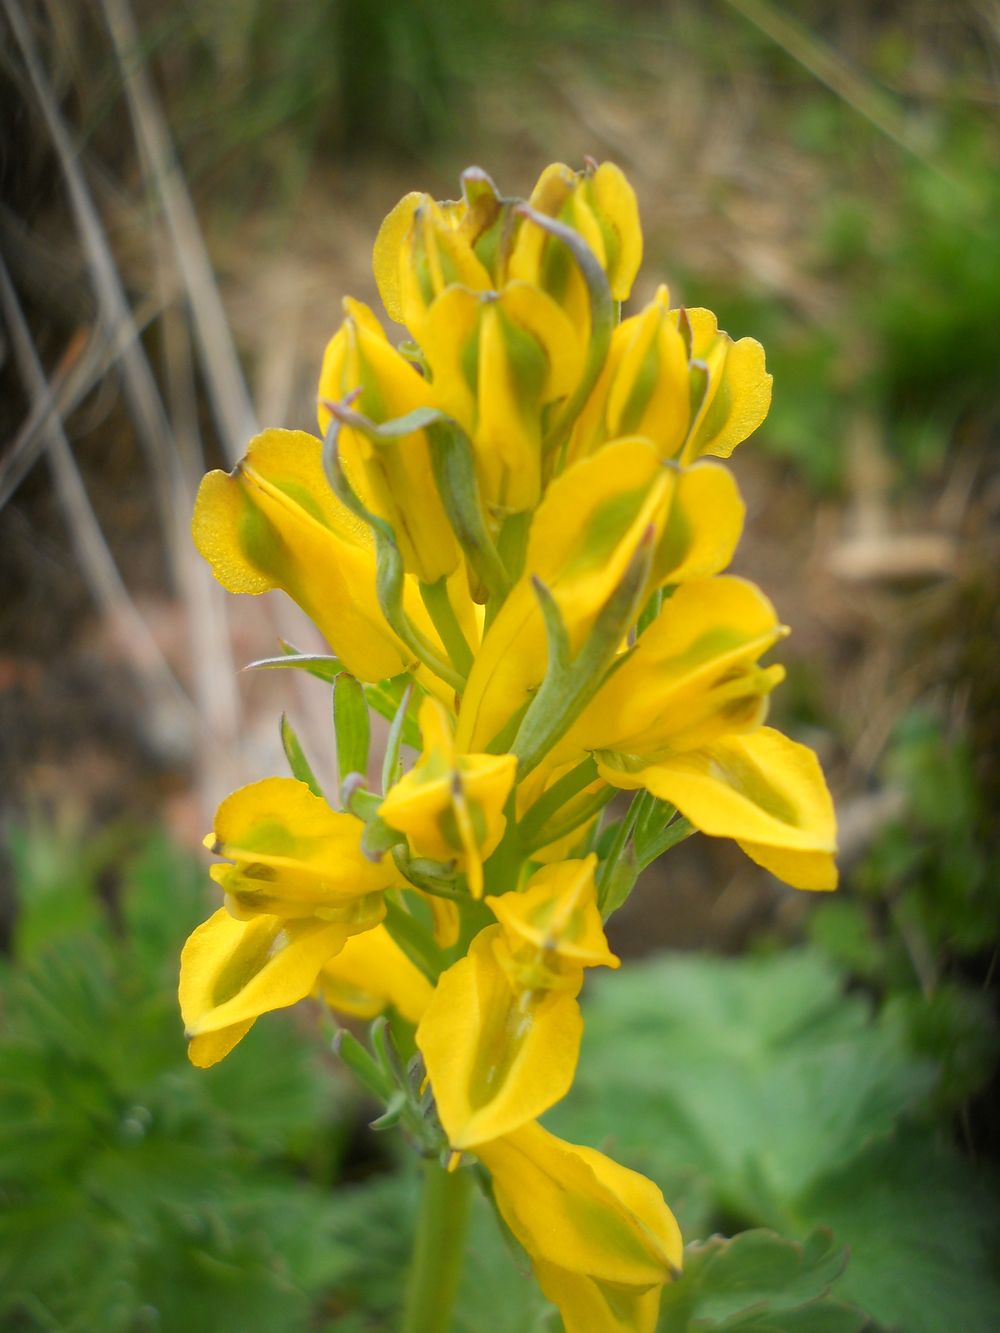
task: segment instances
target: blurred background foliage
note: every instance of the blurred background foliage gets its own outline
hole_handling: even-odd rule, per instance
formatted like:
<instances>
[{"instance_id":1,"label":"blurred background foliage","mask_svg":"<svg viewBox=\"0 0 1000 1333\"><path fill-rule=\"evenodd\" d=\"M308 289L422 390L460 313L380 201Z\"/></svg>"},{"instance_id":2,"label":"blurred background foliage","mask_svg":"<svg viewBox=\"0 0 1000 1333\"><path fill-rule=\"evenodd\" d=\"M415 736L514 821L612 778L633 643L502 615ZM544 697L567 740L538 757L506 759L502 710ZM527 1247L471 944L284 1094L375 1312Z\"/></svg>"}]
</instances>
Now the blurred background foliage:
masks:
<instances>
[{"instance_id":1,"label":"blurred background foliage","mask_svg":"<svg viewBox=\"0 0 1000 1333\"><path fill-rule=\"evenodd\" d=\"M179 0L3 2L0 103L8 133L0 159L3 337L0 360L0 814L4 844L0 989L0 1325L18 1330L392 1330L405 1268L413 1167L341 1077L320 1018L309 1010L261 1023L229 1060L208 1074L187 1067L175 1008L176 954L210 899L197 844L216 802L232 786L283 768L274 716L286 707L322 771L330 707L323 685L236 675L243 662L272 653L278 634L308 647L310 628L254 599L220 599L188 550L185 522L200 472L240 454L250 420L310 428L314 374L347 291L373 301L369 246L381 216L406 189L450 195L469 160L521 193L550 159L613 158L638 191L648 251L635 305L665 279L678 299L715 308L724 327L764 342L776 389L769 421L732 461L751 508L738 569L760 581L793 629L777 720L820 751L839 800L846 884L830 900L784 891L725 845L693 839L644 876L612 931L630 966L587 991L587 1037L576 1089L548 1120L555 1130L608 1149L661 1183L691 1242L686 1275L664 1301L663 1330L990 1332L997 1326L997 976L1000 767L998 395L1000 352L1000 10L994 1L567 0L460 5L457 0ZM552 1317L479 1201L456 1325L463 1333L549 1330Z\"/></svg>"}]
</instances>

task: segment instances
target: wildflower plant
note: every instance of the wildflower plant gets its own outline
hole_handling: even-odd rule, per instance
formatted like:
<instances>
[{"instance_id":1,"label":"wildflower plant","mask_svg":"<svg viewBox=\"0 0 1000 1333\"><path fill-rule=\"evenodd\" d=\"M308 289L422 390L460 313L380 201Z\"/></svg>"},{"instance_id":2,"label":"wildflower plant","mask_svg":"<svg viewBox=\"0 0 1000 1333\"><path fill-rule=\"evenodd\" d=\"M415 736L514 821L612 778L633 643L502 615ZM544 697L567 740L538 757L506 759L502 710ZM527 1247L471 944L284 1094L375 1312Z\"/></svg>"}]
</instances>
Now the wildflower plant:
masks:
<instances>
[{"instance_id":1,"label":"wildflower plant","mask_svg":"<svg viewBox=\"0 0 1000 1333\"><path fill-rule=\"evenodd\" d=\"M583 172L547 167L527 201L503 196L481 169L466 170L458 202L409 193L385 219L374 246L375 275L387 314L412 336L396 348L371 310L350 298L323 358L318 393L319 436L272 428L255 437L235 471L206 476L194 510L194 540L227 590L253 594L279 587L312 617L333 650L328 658L287 652L267 664L304 668L332 682L340 796L328 804L287 726L285 742L294 776L251 783L223 801L206 844L222 859L212 870L225 904L190 936L181 958L180 1003L195 1065L220 1061L262 1014L314 995L339 1014L373 1020L368 1045L340 1030L339 1054L386 1109L376 1127L398 1126L425 1159L425 1186L404 1326L423 1333L448 1327L468 1188L478 1180L570 1333L651 1333L664 1287L682 1268L682 1236L656 1185L591 1148L560 1141L537 1122L572 1086L583 1026L578 997L587 968L618 968L603 929L647 864L694 832L735 840L749 857L792 886L816 891L836 887L834 810L814 753L765 725L769 696L784 672L760 661L788 631L755 585L725 573L740 536L745 507L724 459L766 416L772 386L758 342L728 337L708 310L672 307L664 286L638 314L620 319L642 257L635 194L617 166L588 162ZM379 786L369 781L370 709L391 720ZM616 793L633 793L624 818L603 823Z\"/></svg>"}]
</instances>

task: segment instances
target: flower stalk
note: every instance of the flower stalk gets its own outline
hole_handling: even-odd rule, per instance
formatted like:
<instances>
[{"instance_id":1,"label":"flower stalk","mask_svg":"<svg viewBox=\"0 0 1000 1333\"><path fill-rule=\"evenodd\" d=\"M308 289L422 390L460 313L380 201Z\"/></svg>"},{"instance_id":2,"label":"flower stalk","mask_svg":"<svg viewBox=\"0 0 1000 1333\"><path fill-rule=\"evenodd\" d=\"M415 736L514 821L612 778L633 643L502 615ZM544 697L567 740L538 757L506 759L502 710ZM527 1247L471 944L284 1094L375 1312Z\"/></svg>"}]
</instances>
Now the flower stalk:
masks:
<instances>
[{"instance_id":1,"label":"flower stalk","mask_svg":"<svg viewBox=\"0 0 1000 1333\"><path fill-rule=\"evenodd\" d=\"M371 1128L402 1134L422 1158L423 1185L401 1326L408 1333L443 1333L452 1326L472 1180L482 1183L512 1244L520 1246L567 1333L654 1333L663 1285L677 1277L683 1258L679 1229L657 1185L589 1147L556 1139L538 1121L573 1085L585 1017L578 1000L587 968L618 968L603 929L649 864L693 833L733 839L754 862L801 890L834 888L835 814L814 754L765 724L769 700L784 671L761 662L787 632L758 588L726 572L742 531L744 504L723 459L764 420L771 393L760 344L728 337L708 310L673 308L664 286L644 308L621 319L643 254L636 199L619 168L590 161L578 173L559 163L545 169L527 200L507 197L476 167L464 173L458 201L407 194L386 218L375 242L374 271L386 312L412 335L397 351L372 309L349 298L323 357L317 396L318 433L265 430L233 473L207 475L193 515L196 545L231 593L283 592L297 602L329 641L330 655L283 651L253 666L306 670L331 687L340 808L327 802L299 739L284 719L281 738L292 776L253 783L223 801L207 839L223 904L188 940L181 959L180 1003L194 1064L212 1066L248 1035L257 1018L312 995L333 1013L369 1023L366 1041L341 1028L334 1049L381 1109ZM371 774L374 711L389 723L377 785ZM605 822L616 793L633 793L624 818Z\"/></svg>"}]
</instances>

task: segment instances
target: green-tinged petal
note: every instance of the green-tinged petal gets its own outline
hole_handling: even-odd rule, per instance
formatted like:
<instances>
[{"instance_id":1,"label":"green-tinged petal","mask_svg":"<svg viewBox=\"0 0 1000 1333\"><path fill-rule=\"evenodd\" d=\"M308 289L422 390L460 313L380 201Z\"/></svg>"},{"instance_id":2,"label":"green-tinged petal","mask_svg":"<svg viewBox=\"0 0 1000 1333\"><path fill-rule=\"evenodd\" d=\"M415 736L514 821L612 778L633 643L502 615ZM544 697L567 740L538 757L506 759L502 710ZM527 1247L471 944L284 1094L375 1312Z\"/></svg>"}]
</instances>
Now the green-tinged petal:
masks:
<instances>
[{"instance_id":1,"label":"green-tinged petal","mask_svg":"<svg viewBox=\"0 0 1000 1333\"><path fill-rule=\"evenodd\" d=\"M651 1181L589 1148L568 1143L533 1123L475 1150L493 1176L494 1195L505 1221L531 1258L598 1281L643 1288L661 1285L682 1266L682 1241L677 1225L658 1188Z\"/></svg>"},{"instance_id":2,"label":"green-tinged petal","mask_svg":"<svg viewBox=\"0 0 1000 1333\"><path fill-rule=\"evenodd\" d=\"M745 515L745 506L733 475L723 465L710 462L701 462L677 470L675 490L656 553L651 580L654 585L674 584L715 575L728 566L740 539Z\"/></svg>"},{"instance_id":3,"label":"green-tinged petal","mask_svg":"<svg viewBox=\"0 0 1000 1333\"><path fill-rule=\"evenodd\" d=\"M212 866L212 876L226 893L228 905L234 916L264 915L344 919L344 911L370 895L403 882L389 857L375 864L360 850L365 824L352 814L333 811L323 799L313 794L305 784L292 778L271 778L242 787L224 800L215 815L214 835L206 840L215 852L234 864Z\"/></svg>"},{"instance_id":4,"label":"green-tinged petal","mask_svg":"<svg viewBox=\"0 0 1000 1333\"><path fill-rule=\"evenodd\" d=\"M451 573L459 564L459 550L433 480L429 442L423 430L398 438L375 439L348 426L341 428L338 443L343 464L368 507L391 523L406 567L429 584ZM318 391L318 417L321 432L325 432L332 416L327 403L341 401L358 389L360 393L353 407L376 426L403 417L420 408L436 406L428 381L390 344L374 315L363 303L347 298L344 302L345 320L325 350Z\"/></svg>"},{"instance_id":5,"label":"green-tinged petal","mask_svg":"<svg viewBox=\"0 0 1000 1333\"><path fill-rule=\"evenodd\" d=\"M495 949L504 943L500 925L482 930L474 940L467 955L442 975L417 1030L417 1045L423 1055L441 1122L454 1149L466 1149L510 1132L539 1115L564 1096L571 1085L578 1057L583 1024L575 996L583 975L580 971L574 988L535 993L514 991Z\"/></svg>"},{"instance_id":6,"label":"green-tinged petal","mask_svg":"<svg viewBox=\"0 0 1000 1333\"><path fill-rule=\"evenodd\" d=\"M402 325L405 321L400 288L400 257L404 242L412 224L414 214L425 196L418 190L405 195L384 219L377 234L373 250L373 270L380 296L389 318Z\"/></svg>"},{"instance_id":7,"label":"green-tinged petal","mask_svg":"<svg viewBox=\"0 0 1000 1333\"><path fill-rule=\"evenodd\" d=\"M623 576L648 528L662 524L676 474L663 469L650 443L639 439L618 441L568 469L552 482L533 518L523 577L515 586L487 634L471 672L460 712L456 739L463 749L482 749L529 698L546 673L546 633L532 579L539 577L557 602L574 651Z\"/></svg>"},{"instance_id":8,"label":"green-tinged petal","mask_svg":"<svg viewBox=\"0 0 1000 1333\"><path fill-rule=\"evenodd\" d=\"M526 704L545 675L547 652L545 628L532 579L537 575L554 598L567 629L571 649L575 652L620 581L646 534L652 532L655 546L652 586L715 574L729 560L742 528L743 505L731 474L721 465L703 462L688 470L664 465L649 440L632 438L612 442L570 467L552 482L533 518L523 577L515 586L483 641L463 696L457 732L459 745L468 749L486 747L515 712Z\"/></svg>"},{"instance_id":9,"label":"green-tinged petal","mask_svg":"<svg viewBox=\"0 0 1000 1333\"><path fill-rule=\"evenodd\" d=\"M374 551L367 528L334 497L323 471L320 440L301 431L267 430L253 440L243 461L231 473L209 472L199 488L192 525L195 543L226 590L256 594L279 587L298 603L320 629L347 670L364 681L376 681L402 672L411 666L411 655L384 619L376 596ZM415 587L407 590L406 610L421 628L433 633Z\"/></svg>"},{"instance_id":10,"label":"green-tinged petal","mask_svg":"<svg viewBox=\"0 0 1000 1333\"><path fill-rule=\"evenodd\" d=\"M502 926L513 951L528 946L550 960L556 959L580 967L607 966L617 969L620 960L610 951L597 907L594 874L598 858L591 855L581 860L567 860L544 867L533 875L523 890L485 899Z\"/></svg>"},{"instance_id":11,"label":"green-tinged petal","mask_svg":"<svg viewBox=\"0 0 1000 1333\"><path fill-rule=\"evenodd\" d=\"M473 442L483 501L497 512L519 512L537 504L541 485L542 414L546 406L569 395L582 374L585 349L578 331L557 304L543 292L522 282L513 282L497 294L450 286L436 299L426 318L422 346L433 375L434 392L443 410L459 422Z\"/></svg>"},{"instance_id":12,"label":"green-tinged petal","mask_svg":"<svg viewBox=\"0 0 1000 1333\"><path fill-rule=\"evenodd\" d=\"M719 330L714 313L700 308L689 308L686 313L692 333L692 357L704 361L709 369L708 388L683 451L683 460L689 462L706 454L725 458L763 422L770 407L772 391L772 376L766 371L764 349L755 339L744 338L734 342L727 334Z\"/></svg>"},{"instance_id":13,"label":"green-tinged petal","mask_svg":"<svg viewBox=\"0 0 1000 1333\"><path fill-rule=\"evenodd\" d=\"M419 717L423 746L421 757L411 770L390 788L379 808L379 816L393 828L406 834L414 855L456 864L468 874L471 890L477 898L482 892L482 862L497 848L506 826L504 808L514 782L516 763L514 755L457 754L450 716L440 703L430 698L423 700Z\"/></svg>"},{"instance_id":14,"label":"green-tinged petal","mask_svg":"<svg viewBox=\"0 0 1000 1333\"><path fill-rule=\"evenodd\" d=\"M342 948L352 928L311 918L288 921L278 917L260 916L246 922L236 921L223 907L191 934L182 951L179 996L182 1017L188 1036L195 1037L249 1024L261 1014L294 1004L311 992L321 968Z\"/></svg>"},{"instance_id":15,"label":"green-tinged petal","mask_svg":"<svg viewBox=\"0 0 1000 1333\"><path fill-rule=\"evenodd\" d=\"M567 738L566 746L589 750L607 749L652 757L662 750L676 751L700 748L726 733L751 730L762 722L769 692L783 674L780 668L761 669L755 662L785 633L770 602L752 583L736 577L724 576L682 584L664 604L657 618L640 638L631 656L589 704Z\"/></svg>"},{"instance_id":16,"label":"green-tinged petal","mask_svg":"<svg viewBox=\"0 0 1000 1333\"><path fill-rule=\"evenodd\" d=\"M605 264L612 296L617 301L627 301L642 260L643 242L637 201L634 190L619 167L610 162L603 162L585 180L585 191L604 238Z\"/></svg>"},{"instance_id":17,"label":"green-tinged petal","mask_svg":"<svg viewBox=\"0 0 1000 1333\"><path fill-rule=\"evenodd\" d=\"M607 782L629 789L643 787L675 805L702 833L735 839L755 859L798 888L827 889L836 888L836 823L832 801L815 753L770 728L763 727L746 735L727 736L702 749L663 757L650 764L607 752L599 756L599 770Z\"/></svg>"},{"instance_id":18,"label":"green-tinged petal","mask_svg":"<svg viewBox=\"0 0 1000 1333\"><path fill-rule=\"evenodd\" d=\"M395 942L385 927L380 926L348 940L343 948L320 972L316 990L336 1012L366 1019L374 1018L391 1006L410 1022L417 1023L425 1010L432 993L431 985Z\"/></svg>"},{"instance_id":19,"label":"green-tinged petal","mask_svg":"<svg viewBox=\"0 0 1000 1333\"><path fill-rule=\"evenodd\" d=\"M600 1281L537 1259L532 1266L544 1296L559 1308L565 1333L653 1333L657 1325L662 1289L659 1284L647 1287L624 1286Z\"/></svg>"},{"instance_id":20,"label":"green-tinged petal","mask_svg":"<svg viewBox=\"0 0 1000 1333\"><path fill-rule=\"evenodd\" d=\"M425 351L425 327L428 313L437 297L449 287L459 285L479 291L488 291L492 285L489 273L477 256L469 239L458 226L465 204L441 205L425 195L417 204L402 242L399 261L399 302L406 326Z\"/></svg>"},{"instance_id":21,"label":"green-tinged petal","mask_svg":"<svg viewBox=\"0 0 1000 1333\"><path fill-rule=\"evenodd\" d=\"M615 332L614 341L622 346L606 402L606 438L639 433L652 440L663 458L674 458L688 433L691 407L688 380L688 356L683 338L670 314L668 289L661 286L652 302L638 315L623 322Z\"/></svg>"}]
</instances>

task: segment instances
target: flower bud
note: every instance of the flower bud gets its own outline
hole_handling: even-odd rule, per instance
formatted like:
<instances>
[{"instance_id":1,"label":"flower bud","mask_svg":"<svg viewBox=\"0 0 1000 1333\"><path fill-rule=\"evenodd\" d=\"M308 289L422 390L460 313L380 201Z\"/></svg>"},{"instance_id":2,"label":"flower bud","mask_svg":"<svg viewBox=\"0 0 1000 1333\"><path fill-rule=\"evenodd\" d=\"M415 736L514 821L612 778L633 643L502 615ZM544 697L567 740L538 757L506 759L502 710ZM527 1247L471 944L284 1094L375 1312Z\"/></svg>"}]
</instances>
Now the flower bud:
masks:
<instances>
[{"instance_id":1,"label":"flower bud","mask_svg":"<svg viewBox=\"0 0 1000 1333\"><path fill-rule=\"evenodd\" d=\"M454 861L466 874L474 898L482 894L482 862L493 852L502 838L506 823L503 811L514 781L516 761L512 755L457 754L450 717L440 703L428 697L421 706L419 719L423 743L422 755L413 768L390 789L378 810L380 817L393 828L406 834L414 855L444 862Z\"/></svg>"},{"instance_id":2,"label":"flower bud","mask_svg":"<svg viewBox=\"0 0 1000 1333\"><path fill-rule=\"evenodd\" d=\"M567 1333L654 1333L662 1285L680 1272L684 1248L677 1223L654 1183L588 1147L567 1143L532 1122L475 1150L491 1174L496 1203L511 1232L528 1253L543 1291L559 1308Z\"/></svg>"},{"instance_id":3,"label":"flower bud","mask_svg":"<svg viewBox=\"0 0 1000 1333\"><path fill-rule=\"evenodd\" d=\"M542 173L528 201L531 208L568 225L580 234L606 273L612 297L618 301L627 300L642 258L642 238L635 194L617 165L607 162L577 173L560 163L550 165ZM509 279L527 281L545 291L565 310L577 328L586 329L589 325L589 305L585 285L574 261L564 243L526 220L520 227L511 254L507 275Z\"/></svg>"},{"instance_id":4,"label":"flower bud","mask_svg":"<svg viewBox=\"0 0 1000 1333\"><path fill-rule=\"evenodd\" d=\"M367 506L391 524L406 568L428 584L452 573L459 562L459 550L435 486L426 432L420 430L399 438L377 438L345 425L341 428L338 441L344 466ZM319 385L319 426L325 432L332 416L326 403L340 401L358 389L360 393L351 406L376 425L403 417L418 408L435 405L429 386L416 368L392 348L374 314L362 303L348 298L344 300L345 321L325 350Z\"/></svg>"},{"instance_id":5,"label":"flower bud","mask_svg":"<svg viewBox=\"0 0 1000 1333\"><path fill-rule=\"evenodd\" d=\"M541 493L542 471L541 448L546 412L572 392L582 374L584 349L577 331L557 304L545 293L525 283L510 283L498 294L454 286L438 297L428 313L421 343L432 373L434 396L442 409L457 420L473 442L482 499L495 516L523 511L537 505Z\"/></svg>"}]
</instances>

